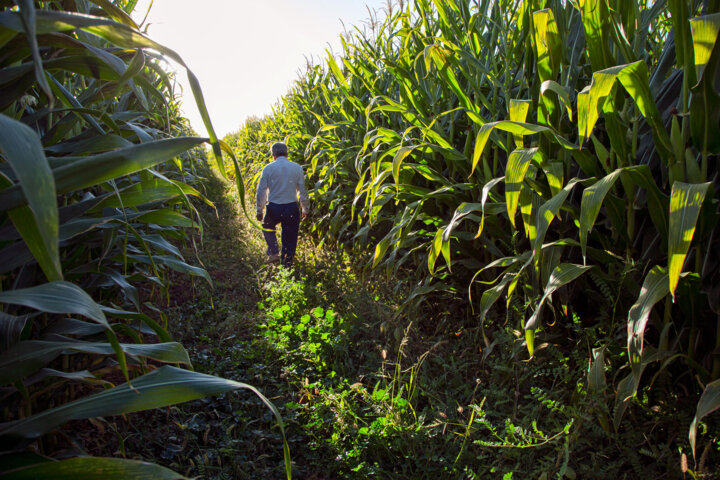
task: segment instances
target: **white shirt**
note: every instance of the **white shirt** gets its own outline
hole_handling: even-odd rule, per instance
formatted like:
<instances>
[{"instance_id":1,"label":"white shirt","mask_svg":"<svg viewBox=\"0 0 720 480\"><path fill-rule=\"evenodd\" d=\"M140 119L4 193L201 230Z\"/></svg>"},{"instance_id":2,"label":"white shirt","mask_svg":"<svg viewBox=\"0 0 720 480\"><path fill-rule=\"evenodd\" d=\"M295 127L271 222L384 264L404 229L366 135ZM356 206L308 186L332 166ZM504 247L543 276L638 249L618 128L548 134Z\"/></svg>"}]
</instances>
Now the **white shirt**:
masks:
<instances>
[{"instance_id":1,"label":"white shirt","mask_svg":"<svg viewBox=\"0 0 720 480\"><path fill-rule=\"evenodd\" d=\"M309 210L309 199L306 191L304 179L304 173L301 166L288 160L286 157L279 157L272 162L264 167L257 188L257 210L258 214L262 214L264 207L268 202L276 204L287 204L297 202L299 198L303 213L307 214Z\"/></svg>"}]
</instances>

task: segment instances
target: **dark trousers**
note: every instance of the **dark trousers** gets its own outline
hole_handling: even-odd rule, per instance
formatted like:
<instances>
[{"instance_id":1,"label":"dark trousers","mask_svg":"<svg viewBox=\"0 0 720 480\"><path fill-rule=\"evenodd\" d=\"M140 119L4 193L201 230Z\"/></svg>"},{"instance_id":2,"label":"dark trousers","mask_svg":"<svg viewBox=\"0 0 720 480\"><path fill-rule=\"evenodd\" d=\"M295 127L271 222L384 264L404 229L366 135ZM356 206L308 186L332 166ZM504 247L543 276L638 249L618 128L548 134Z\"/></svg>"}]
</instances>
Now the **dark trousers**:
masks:
<instances>
[{"instance_id":1,"label":"dark trousers","mask_svg":"<svg viewBox=\"0 0 720 480\"><path fill-rule=\"evenodd\" d=\"M281 260L282 264L286 266L291 266L295 254L299 229L300 219L300 212L297 202L286 204L277 204L269 203L266 208L266 211L262 225L264 229L269 230L263 232L267 245L267 255L275 255L280 254L275 229L278 223L281 225L281 239L282 243Z\"/></svg>"}]
</instances>

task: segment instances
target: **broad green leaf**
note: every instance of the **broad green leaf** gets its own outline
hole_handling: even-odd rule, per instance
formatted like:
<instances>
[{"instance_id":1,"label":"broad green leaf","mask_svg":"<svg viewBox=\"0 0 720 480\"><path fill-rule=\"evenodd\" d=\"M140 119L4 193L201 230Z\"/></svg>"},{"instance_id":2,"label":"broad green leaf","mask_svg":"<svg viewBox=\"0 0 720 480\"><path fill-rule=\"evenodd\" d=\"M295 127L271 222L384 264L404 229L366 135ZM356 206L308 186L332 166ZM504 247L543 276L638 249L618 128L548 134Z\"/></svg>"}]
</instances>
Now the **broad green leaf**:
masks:
<instances>
[{"instance_id":1,"label":"broad green leaf","mask_svg":"<svg viewBox=\"0 0 720 480\"><path fill-rule=\"evenodd\" d=\"M591 135L599 118L601 108L612 92L616 82L620 82L633 99L640 112L645 118L652 129L655 145L663 159L667 162L672 152L672 147L657 107L650 91L647 67L644 61L639 61L634 63L612 67L604 70L594 72L592 84L584 89L578 96L578 120L580 143L583 144Z\"/></svg>"},{"instance_id":2,"label":"broad green leaf","mask_svg":"<svg viewBox=\"0 0 720 480\"><path fill-rule=\"evenodd\" d=\"M67 313L81 315L102 325L107 329L111 329L104 314L95 301L81 288L71 283L63 281L58 281L27 288L0 292L0 303L20 305L44 312L53 313Z\"/></svg>"},{"instance_id":3,"label":"broad green leaf","mask_svg":"<svg viewBox=\"0 0 720 480\"><path fill-rule=\"evenodd\" d=\"M194 98L210 140L221 175L226 176L220 145L208 113L206 104L197 78L176 52L152 40L137 30L127 25L103 18L64 12L43 10L36 12L36 25L38 34L68 31L80 29L98 36L120 47L127 48L149 48L169 57L185 68ZM22 32L22 27L13 14L15 12L4 12L0 16L0 25L17 30Z\"/></svg>"},{"instance_id":4,"label":"broad green leaf","mask_svg":"<svg viewBox=\"0 0 720 480\"><path fill-rule=\"evenodd\" d=\"M200 225L177 211L172 209L163 209L159 210L155 210L144 213L135 218L135 221L163 226L172 226L192 228L199 228Z\"/></svg>"},{"instance_id":5,"label":"broad green leaf","mask_svg":"<svg viewBox=\"0 0 720 480\"><path fill-rule=\"evenodd\" d=\"M508 216L512 225L515 226L515 216L521 191L525 177L527 171L533 158L538 152L538 148L534 148L514 150L509 156L506 170L505 183L505 193Z\"/></svg>"},{"instance_id":6,"label":"broad green leaf","mask_svg":"<svg viewBox=\"0 0 720 480\"><path fill-rule=\"evenodd\" d=\"M543 198L532 188L527 188L534 181L537 174L537 169L533 164L526 173L525 180L527 184L522 186L518 202L523 223L523 229L531 245L534 244L537 236L537 215Z\"/></svg>"},{"instance_id":7,"label":"broad green leaf","mask_svg":"<svg viewBox=\"0 0 720 480\"><path fill-rule=\"evenodd\" d=\"M47 334L72 335L80 337L92 335L96 335L103 332L105 328L101 325L96 324L77 319L65 317L58 320L49 325L43 332Z\"/></svg>"},{"instance_id":8,"label":"broad green leaf","mask_svg":"<svg viewBox=\"0 0 720 480\"><path fill-rule=\"evenodd\" d=\"M109 382L96 378L90 371L86 370L71 372L64 372L49 368L43 368L24 382L26 386L37 383L46 379L60 379L81 382L92 385L106 385L109 387L114 386Z\"/></svg>"},{"instance_id":9,"label":"broad green leaf","mask_svg":"<svg viewBox=\"0 0 720 480\"><path fill-rule=\"evenodd\" d=\"M552 161L548 162L544 162L542 167L547 179L552 195L559 193L562 189L564 185L564 163L561 161Z\"/></svg>"},{"instance_id":10,"label":"broad green leaf","mask_svg":"<svg viewBox=\"0 0 720 480\"><path fill-rule=\"evenodd\" d=\"M330 68L333 75L337 81L339 85L347 91L349 90L349 86L347 81L345 77L340 69L331 52L327 51L327 63Z\"/></svg>"},{"instance_id":11,"label":"broad green leaf","mask_svg":"<svg viewBox=\"0 0 720 480\"><path fill-rule=\"evenodd\" d=\"M477 136L472 161L471 176L474 171L484 151L486 145L492 133L496 129L517 135L525 136L536 134L542 134L553 139L564 148L570 150L578 150L579 147L558 134L550 128L544 126L508 121L500 121L484 124L480 129Z\"/></svg>"},{"instance_id":12,"label":"broad green leaf","mask_svg":"<svg viewBox=\"0 0 720 480\"><path fill-rule=\"evenodd\" d=\"M669 292L669 283L667 271L658 266L654 266L645 278L641 291L635 303L630 309L628 317L628 354L635 378L635 385L639 384L639 378L642 371L644 339L645 330L651 311L655 304L667 296Z\"/></svg>"},{"instance_id":13,"label":"broad green leaf","mask_svg":"<svg viewBox=\"0 0 720 480\"><path fill-rule=\"evenodd\" d=\"M697 148L706 154L720 152L720 135L718 135L718 126L720 122L720 93L717 86L717 78L720 61L720 36L718 32L720 28L720 14L705 16L691 20L691 24L695 54L695 62L699 75L699 83L692 88L692 97L690 107L690 120L693 142Z\"/></svg>"},{"instance_id":14,"label":"broad green leaf","mask_svg":"<svg viewBox=\"0 0 720 480\"><path fill-rule=\"evenodd\" d=\"M492 307L502 295L502 293L510 282L515 278L516 274L511 273L505 275L501 281L496 285L484 291L481 298L480 305L480 310L478 315L480 323L483 324L487 314Z\"/></svg>"},{"instance_id":15,"label":"broad green leaf","mask_svg":"<svg viewBox=\"0 0 720 480\"><path fill-rule=\"evenodd\" d=\"M621 170L615 170L590 187L586 188L583 192L581 204L579 235L582 250L583 260L585 262L587 247L587 236L592 229L596 220L605 197L621 174Z\"/></svg>"},{"instance_id":16,"label":"broad green leaf","mask_svg":"<svg viewBox=\"0 0 720 480\"><path fill-rule=\"evenodd\" d=\"M391 237L392 236L388 235L382 239L376 246L372 262L372 268L376 268L382 259L385 255L390 245L391 241Z\"/></svg>"},{"instance_id":17,"label":"broad green leaf","mask_svg":"<svg viewBox=\"0 0 720 480\"><path fill-rule=\"evenodd\" d=\"M165 366L133 380L132 386L126 384L94 394L16 421L0 425L0 446L17 445L26 440L33 440L59 427L69 421L75 420L124 414L166 406L241 389L248 389L257 395L273 413L280 428L283 439L286 473L288 480L291 476L289 448L286 441L283 421L276 407L254 387L243 383L172 367Z\"/></svg>"},{"instance_id":18,"label":"broad green leaf","mask_svg":"<svg viewBox=\"0 0 720 480\"><path fill-rule=\"evenodd\" d=\"M514 122L521 122L523 123L527 121L527 116L532 106L532 101L528 100L511 99L508 111L510 120ZM523 148L523 135L515 133L514 137L517 149Z\"/></svg>"},{"instance_id":19,"label":"broad green leaf","mask_svg":"<svg viewBox=\"0 0 720 480\"><path fill-rule=\"evenodd\" d=\"M122 137L112 134L102 135L94 136L89 139L75 142L64 142L49 146L44 147L45 152L56 155L83 155L101 153L120 148L125 148L133 145L131 142ZM56 168L59 161L68 161L64 158L49 160L51 168ZM90 109L85 109L88 114ZM60 109L55 109L56 112Z\"/></svg>"},{"instance_id":20,"label":"broad green leaf","mask_svg":"<svg viewBox=\"0 0 720 480\"><path fill-rule=\"evenodd\" d=\"M444 80L444 84L454 93L465 112L475 123L482 125L484 122L476 105L470 98L454 73L456 61L456 57L451 49L436 43L427 46L424 51L424 56L426 64L426 68L430 71L429 64L430 61L434 62L440 77ZM444 40L443 43L450 45L450 41ZM458 47L453 46L455 50Z\"/></svg>"},{"instance_id":21,"label":"broad green leaf","mask_svg":"<svg viewBox=\"0 0 720 480\"><path fill-rule=\"evenodd\" d=\"M18 230L25 240L28 247L50 281L62 280L62 269L59 256L58 235L59 225L55 186L52 174L42 149L42 145L37 134L24 124L0 113L0 150L18 178L19 184L0 191L0 196L9 190L16 189L25 196L29 208L11 212L11 217ZM12 207L4 207L3 212Z\"/></svg>"},{"instance_id":22,"label":"broad green leaf","mask_svg":"<svg viewBox=\"0 0 720 480\"><path fill-rule=\"evenodd\" d=\"M697 77L702 77L704 72L704 68L709 64L712 56L712 52L716 43L718 35L720 31L720 13L711 14L689 19L690 34L692 41L692 50L694 53L694 64L697 69Z\"/></svg>"},{"instance_id":23,"label":"broad green leaf","mask_svg":"<svg viewBox=\"0 0 720 480\"><path fill-rule=\"evenodd\" d=\"M190 480L185 477L159 465L140 461L115 458L87 457L80 457L65 460L39 463L35 465L11 471L6 473L0 472L0 477L4 480L32 480L40 478L51 478L55 480L76 480L80 479L97 480L123 480L127 479L142 480Z\"/></svg>"},{"instance_id":24,"label":"broad green leaf","mask_svg":"<svg viewBox=\"0 0 720 480\"><path fill-rule=\"evenodd\" d=\"M442 227L437 230L428 255L428 269L431 275L434 275L436 261L439 257L442 254L446 261L449 269L450 267L450 239L443 241L443 237L446 229L446 227Z\"/></svg>"},{"instance_id":25,"label":"broad green leaf","mask_svg":"<svg viewBox=\"0 0 720 480\"><path fill-rule=\"evenodd\" d=\"M569 93L567 89L556 82L552 80L546 80L541 84L540 93L541 97L547 96L549 92L554 92L563 104L565 107L570 121L573 121L572 101Z\"/></svg>"},{"instance_id":26,"label":"broad green leaf","mask_svg":"<svg viewBox=\"0 0 720 480\"><path fill-rule=\"evenodd\" d=\"M568 196L576 184L580 182L580 179L574 178L557 194L542 204L538 211L536 220L535 233L536 236L533 245L534 257L537 262L541 253L546 234L550 225L559 212Z\"/></svg>"},{"instance_id":27,"label":"broad green leaf","mask_svg":"<svg viewBox=\"0 0 720 480\"><path fill-rule=\"evenodd\" d=\"M88 0L99 6L114 20L120 23L122 23L136 30L140 30L140 28L125 11L108 0Z\"/></svg>"},{"instance_id":28,"label":"broad green leaf","mask_svg":"<svg viewBox=\"0 0 720 480\"><path fill-rule=\"evenodd\" d=\"M515 99L511 99L509 107L509 116L511 121L516 122L522 123L526 122L528 114L532 105L532 101L528 100ZM522 144L517 147L522 149Z\"/></svg>"},{"instance_id":29,"label":"broad green leaf","mask_svg":"<svg viewBox=\"0 0 720 480\"><path fill-rule=\"evenodd\" d=\"M76 285L63 281L57 281L29 288L0 292L0 303L19 305L50 313L68 313L82 315L104 326L106 330L106 335L116 354L117 359L126 378L129 378L125 355L118 341L105 316L98 306L86 292Z\"/></svg>"},{"instance_id":30,"label":"broad green leaf","mask_svg":"<svg viewBox=\"0 0 720 480\"><path fill-rule=\"evenodd\" d=\"M125 311L107 307L101 306L103 312L110 317L131 320L135 320L143 323L149 327L158 337L159 340L164 343L171 343L172 340L167 330L150 317L142 313Z\"/></svg>"},{"instance_id":31,"label":"broad green leaf","mask_svg":"<svg viewBox=\"0 0 720 480\"><path fill-rule=\"evenodd\" d=\"M584 28L589 59L591 63L593 71L597 71L606 68L610 65L614 64L614 60L610 52L607 40L610 36L609 21L610 17L606 0L578 0L578 4L582 17L582 23Z\"/></svg>"},{"instance_id":32,"label":"broad green leaf","mask_svg":"<svg viewBox=\"0 0 720 480\"><path fill-rule=\"evenodd\" d=\"M545 288L544 293L533 314L524 326L525 330L537 330L540 325L540 313L544 304L557 289L575 280L581 275L593 267L564 263L555 268L551 275Z\"/></svg>"},{"instance_id":33,"label":"broad green leaf","mask_svg":"<svg viewBox=\"0 0 720 480\"><path fill-rule=\"evenodd\" d=\"M102 208L113 207L121 207L130 208L149 203L171 200L183 194L178 191L178 187L172 184L162 183L156 180L146 182L142 182L121 190L119 195L110 195L99 203L92 211L102 211ZM201 194L191 186L184 184L180 184L182 189L185 194L203 198Z\"/></svg>"},{"instance_id":34,"label":"broad green leaf","mask_svg":"<svg viewBox=\"0 0 720 480\"><path fill-rule=\"evenodd\" d=\"M451 237L452 233L463 219L467 218L472 212L478 211L482 211L484 205L476 203L466 203L464 202L458 206L451 220L446 227L442 239L443 242L449 242Z\"/></svg>"},{"instance_id":35,"label":"broad green leaf","mask_svg":"<svg viewBox=\"0 0 720 480\"><path fill-rule=\"evenodd\" d=\"M0 356L0 385L7 385L23 378L39 370L64 352L103 355L112 355L115 351L114 346L108 343L98 342L28 340L20 342ZM146 357L163 363L182 363L190 365L190 361L187 353L180 343L171 342L158 344L120 344L121 351L130 356L137 357Z\"/></svg>"},{"instance_id":36,"label":"broad green leaf","mask_svg":"<svg viewBox=\"0 0 720 480\"><path fill-rule=\"evenodd\" d=\"M697 79L694 59L695 57L691 27L692 23L688 21L691 7L686 0L668 0L668 7L673 25L678 67L683 68L684 74L689 76L688 85L694 85Z\"/></svg>"},{"instance_id":37,"label":"broad green leaf","mask_svg":"<svg viewBox=\"0 0 720 480\"><path fill-rule=\"evenodd\" d=\"M400 188L400 172L402 164L409 154L413 152L419 146L415 145L401 147L393 157L392 168L393 178L395 179L396 187L399 192Z\"/></svg>"},{"instance_id":38,"label":"broad green leaf","mask_svg":"<svg viewBox=\"0 0 720 480\"><path fill-rule=\"evenodd\" d=\"M711 184L707 183L699 184L690 184L679 182L673 182L670 204L668 252L669 293L675 298L675 292L686 257L693 237L700 212L707 192Z\"/></svg>"},{"instance_id":39,"label":"broad green leaf","mask_svg":"<svg viewBox=\"0 0 720 480\"><path fill-rule=\"evenodd\" d=\"M694 458L695 456L697 429L697 425L699 421L706 416L720 408L720 378L708 384L703 392L697 405L696 413L689 431L689 440L693 453Z\"/></svg>"},{"instance_id":40,"label":"broad green leaf","mask_svg":"<svg viewBox=\"0 0 720 480\"><path fill-rule=\"evenodd\" d=\"M484 228L485 218L485 208L489 193L492 188L505 180L502 176L489 181L483 186L481 198L482 212L481 221L478 230L477 234L475 236L476 239L481 236Z\"/></svg>"},{"instance_id":41,"label":"broad green leaf","mask_svg":"<svg viewBox=\"0 0 720 480\"><path fill-rule=\"evenodd\" d=\"M639 365L639 375L636 375L635 372L631 373L621 380L618 385L615 403L614 420L614 424L616 431L619 427L624 413L638 389L641 375L646 365Z\"/></svg>"},{"instance_id":42,"label":"broad green leaf","mask_svg":"<svg viewBox=\"0 0 720 480\"><path fill-rule=\"evenodd\" d=\"M36 80L43 91L48 96L50 109L53 107L54 99L44 71L42 58L40 54L38 42L36 36L36 12L34 4L31 0L16 0L15 2L20 8L20 13L28 42L30 44L35 72L35 76Z\"/></svg>"},{"instance_id":43,"label":"broad green leaf","mask_svg":"<svg viewBox=\"0 0 720 480\"><path fill-rule=\"evenodd\" d=\"M22 331L27 323L29 317L26 315L18 317L0 311L0 354L6 351L20 341Z\"/></svg>"},{"instance_id":44,"label":"broad green leaf","mask_svg":"<svg viewBox=\"0 0 720 480\"><path fill-rule=\"evenodd\" d=\"M205 139L193 137L177 137L143 144L87 157L58 168L53 171L57 193L65 193L97 185L103 182L142 170L168 160L204 142ZM0 212L24 205L27 201L25 195L17 185L0 191Z\"/></svg>"},{"instance_id":45,"label":"broad green leaf","mask_svg":"<svg viewBox=\"0 0 720 480\"><path fill-rule=\"evenodd\" d=\"M605 354L604 356L605 348L603 347L592 349L592 358L590 359L588 373L588 387L590 391L597 392L602 392L606 389L605 366Z\"/></svg>"},{"instance_id":46,"label":"broad green leaf","mask_svg":"<svg viewBox=\"0 0 720 480\"><path fill-rule=\"evenodd\" d=\"M211 277L205 269L187 264L187 263L177 258L163 255L156 255L151 258L151 257L144 255L138 255L132 254L127 256L127 258L143 263L150 264L154 263L166 265L170 268L179 272L201 277L205 279L212 288L213 284Z\"/></svg>"},{"instance_id":47,"label":"broad green leaf","mask_svg":"<svg viewBox=\"0 0 720 480\"><path fill-rule=\"evenodd\" d=\"M562 45L553 13L551 9L544 9L533 12L533 46L535 51L537 66L537 74L541 82L555 79L557 75L562 55Z\"/></svg>"}]
</instances>

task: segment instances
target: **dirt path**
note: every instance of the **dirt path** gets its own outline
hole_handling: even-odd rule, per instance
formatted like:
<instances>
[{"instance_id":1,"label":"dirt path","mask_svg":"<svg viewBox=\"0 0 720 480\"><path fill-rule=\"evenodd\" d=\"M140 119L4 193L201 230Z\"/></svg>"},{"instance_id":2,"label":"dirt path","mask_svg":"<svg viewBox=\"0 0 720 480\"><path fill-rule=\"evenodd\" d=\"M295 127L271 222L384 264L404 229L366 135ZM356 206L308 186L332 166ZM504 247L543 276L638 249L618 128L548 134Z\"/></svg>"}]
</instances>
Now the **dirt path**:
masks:
<instances>
[{"instance_id":1,"label":"dirt path","mask_svg":"<svg viewBox=\"0 0 720 480\"><path fill-rule=\"evenodd\" d=\"M347 370L341 363L366 363L367 352L351 353L336 311L360 310L365 319L381 319L385 314L355 279L334 266L338 263L323 252L314 249L309 241L300 239L294 271L290 273L279 267L266 265L262 235L242 215L237 195L231 185L213 178L207 196L216 204L217 212L203 206L203 217L206 222L203 242L197 245L197 258L211 275L214 285L212 289L203 279L177 275L173 280L168 297L154 302L164 313L171 336L185 346L196 371L228 378L255 386L275 404L283 415L293 462L293 478L316 480L340 478L328 472L339 452L329 447L322 434L331 432L322 423L334 421L331 415L321 418L307 414L323 385L339 381L336 371ZM160 463L188 476L212 479L285 479L280 431L270 411L249 391L236 393L190 402L165 409L139 413L76 426L75 430L84 432L78 442L82 448L96 455L121 456ZM299 344L290 327L303 322L319 331L318 336L330 333L336 337ZM195 256L192 248L185 248L187 260ZM308 420L316 423L309 431L306 424ZM341 379L347 383L356 383L358 379ZM367 346L371 350L380 351L379 346ZM311 316L312 322L300 319Z\"/></svg>"}]
</instances>

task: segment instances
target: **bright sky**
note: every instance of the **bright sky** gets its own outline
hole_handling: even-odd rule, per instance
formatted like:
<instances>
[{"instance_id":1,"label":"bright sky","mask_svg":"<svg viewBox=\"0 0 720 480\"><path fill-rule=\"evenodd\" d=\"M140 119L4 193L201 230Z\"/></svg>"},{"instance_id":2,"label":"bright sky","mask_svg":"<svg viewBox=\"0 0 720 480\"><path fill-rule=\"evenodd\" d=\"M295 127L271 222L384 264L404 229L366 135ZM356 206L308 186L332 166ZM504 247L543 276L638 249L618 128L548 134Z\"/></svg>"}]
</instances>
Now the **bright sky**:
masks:
<instances>
[{"instance_id":1,"label":"bright sky","mask_svg":"<svg viewBox=\"0 0 720 480\"><path fill-rule=\"evenodd\" d=\"M368 9L381 12L386 8L387 0L208 0L202 3L195 0L155 0L148 19L148 34L154 40L177 51L199 79L216 133L220 137L238 130L248 116L255 115L260 116L271 113L273 105L285 94L306 64L306 58L313 58L317 64L328 48L340 53L342 47L338 36L347 29L362 25L369 17ZM207 134L196 107L184 71L180 68L177 77L184 90L183 110L195 130L202 136ZM137 22L141 22L151 0L140 0L133 16Z\"/></svg>"}]
</instances>

